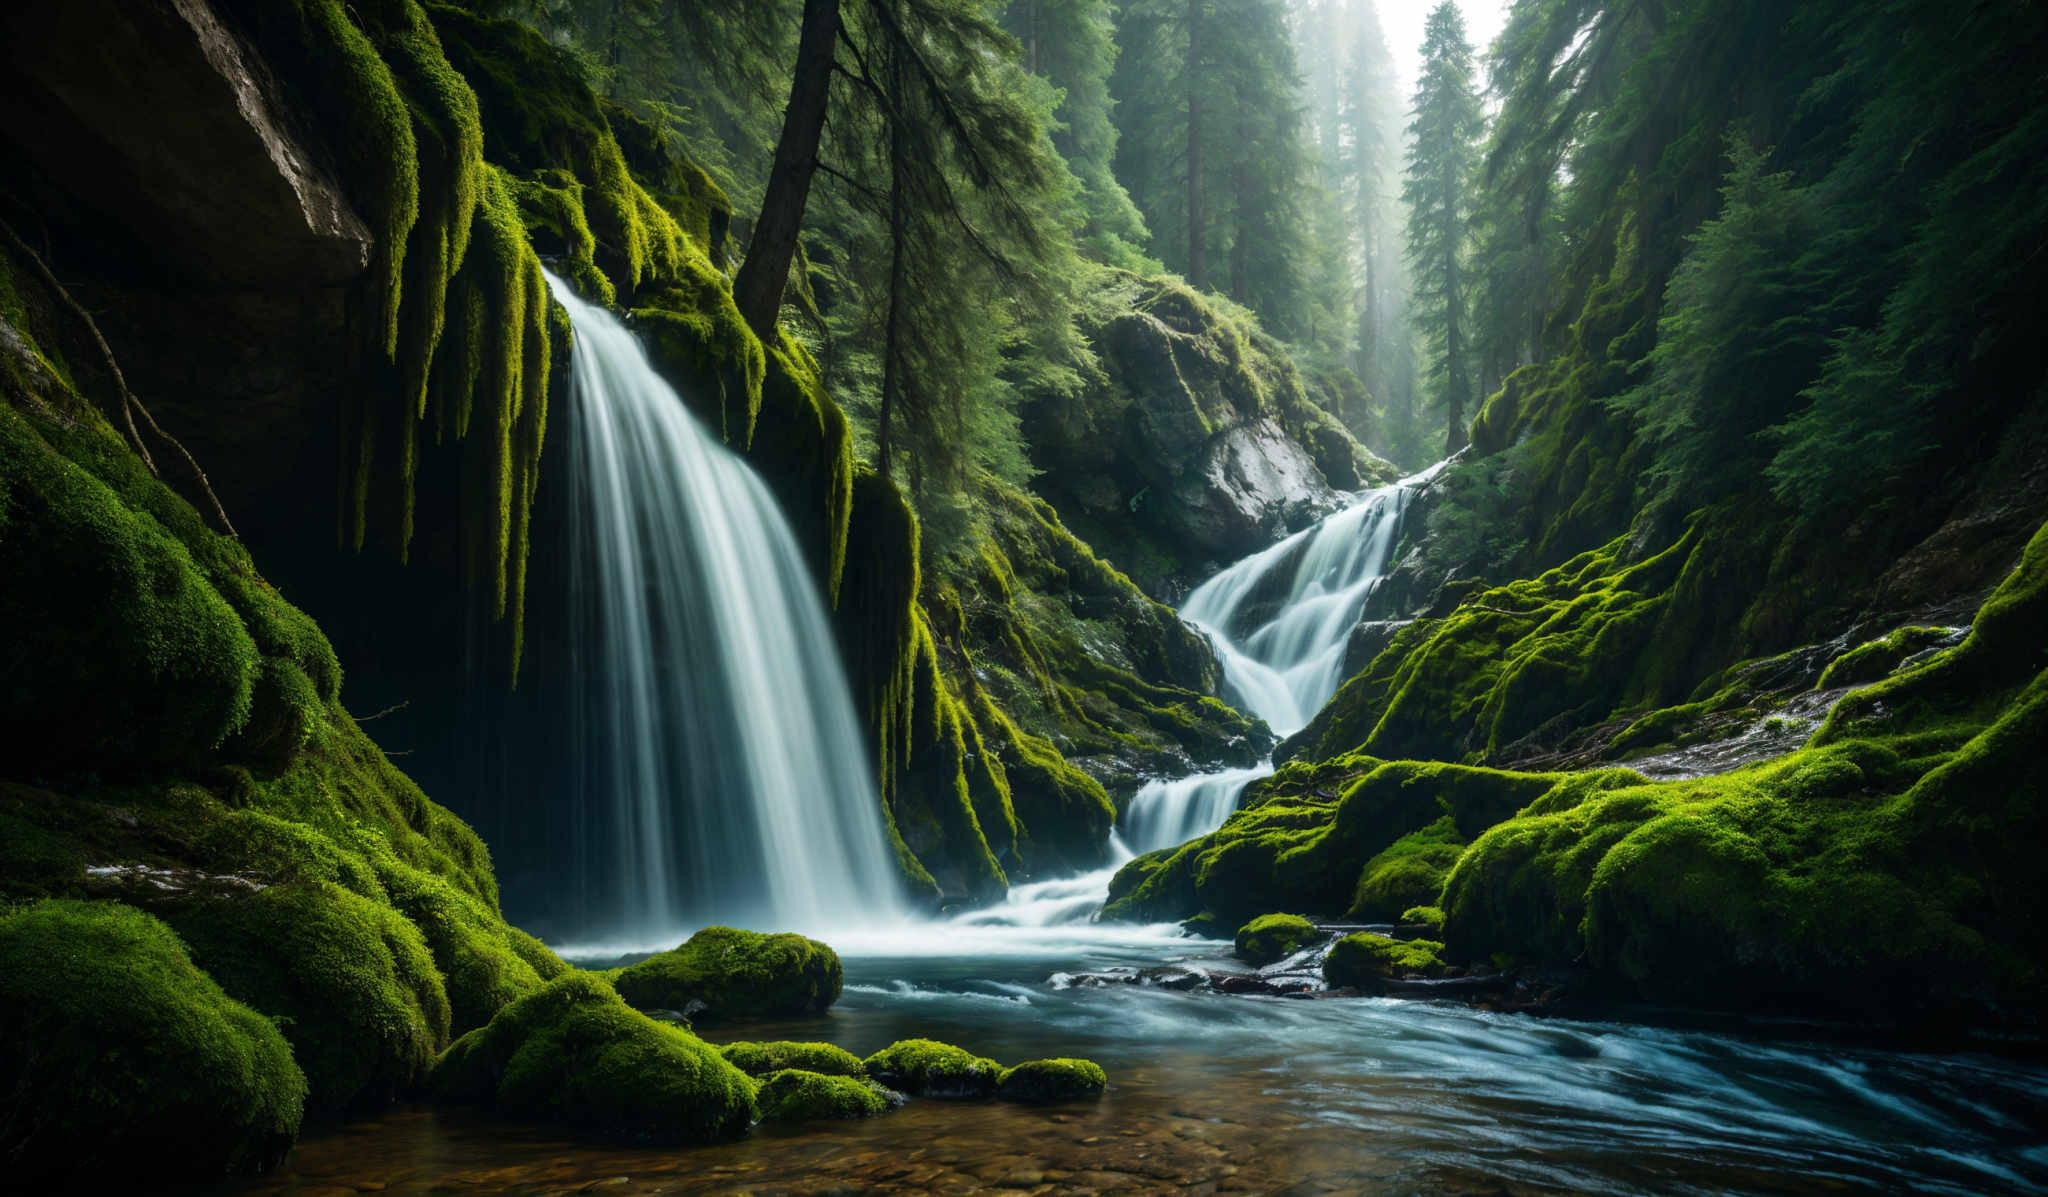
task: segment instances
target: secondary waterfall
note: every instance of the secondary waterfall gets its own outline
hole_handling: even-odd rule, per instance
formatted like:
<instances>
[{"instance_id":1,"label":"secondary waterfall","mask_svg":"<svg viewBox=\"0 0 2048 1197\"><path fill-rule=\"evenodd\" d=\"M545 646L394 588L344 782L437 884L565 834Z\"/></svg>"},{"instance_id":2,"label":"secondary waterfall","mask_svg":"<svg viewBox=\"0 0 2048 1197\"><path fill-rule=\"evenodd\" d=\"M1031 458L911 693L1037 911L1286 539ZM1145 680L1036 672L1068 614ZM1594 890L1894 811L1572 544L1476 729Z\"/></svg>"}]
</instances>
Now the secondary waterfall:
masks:
<instances>
[{"instance_id":1,"label":"secondary waterfall","mask_svg":"<svg viewBox=\"0 0 2048 1197\"><path fill-rule=\"evenodd\" d=\"M571 373L572 608L580 696L572 730L584 760L585 920L607 938L667 946L706 921L817 932L867 917L896 918L901 893L865 743L824 606L790 528L764 482L693 417L628 329L550 274L547 281L575 328Z\"/></svg>"},{"instance_id":2,"label":"secondary waterfall","mask_svg":"<svg viewBox=\"0 0 2048 1197\"><path fill-rule=\"evenodd\" d=\"M1412 497L1443 468L1439 465L1363 496L1355 504L1212 577L1187 598L1180 615L1209 636L1223 665L1228 699L1261 718L1281 737L1301 730L1342 684L1347 643L1385 573ZM1272 772L1271 764L1146 784L1133 799L1123 818L1123 838L1137 853L1172 846L1215 829L1235 810L1245 785Z\"/></svg>"}]
</instances>

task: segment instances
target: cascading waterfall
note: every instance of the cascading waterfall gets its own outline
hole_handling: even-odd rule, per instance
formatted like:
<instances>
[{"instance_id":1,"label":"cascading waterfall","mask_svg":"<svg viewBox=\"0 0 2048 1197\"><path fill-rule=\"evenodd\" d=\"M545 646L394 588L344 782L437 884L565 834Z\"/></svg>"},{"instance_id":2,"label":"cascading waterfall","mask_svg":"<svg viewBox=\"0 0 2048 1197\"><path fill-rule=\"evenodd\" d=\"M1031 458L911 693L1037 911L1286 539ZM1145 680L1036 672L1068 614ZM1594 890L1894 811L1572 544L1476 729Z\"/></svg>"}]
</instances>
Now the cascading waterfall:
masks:
<instances>
[{"instance_id":1,"label":"cascading waterfall","mask_svg":"<svg viewBox=\"0 0 2048 1197\"><path fill-rule=\"evenodd\" d=\"M866 743L822 602L793 534L764 482L692 416L628 329L550 274L547 282L574 326L571 394L572 607L581 693L574 729L584 755L586 842L582 845L588 925L611 941L671 946L684 931L708 921L814 931L900 915L900 881L885 830Z\"/></svg>"},{"instance_id":2,"label":"cascading waterfall","mask_svg":"<svg viewBox=\"0 0 2048 1197\"><path fill-rule=\"evenodd\" d=\"M1382 579L1413 496L1443 468L1441 464L1393 485L1365 494L1358 502L1291 537L1220 572L1189 596L1180 615L1209 636L1224 668L1227 696L1284 736L1300 731L1341 685L1348 638ZM1131 801L1123 821L1123 839L1138 853L1171 846L1213 830L1235 810L1244 787L1273 771L1271 764L1149 783Z\"/></svg>"}]
</instances>

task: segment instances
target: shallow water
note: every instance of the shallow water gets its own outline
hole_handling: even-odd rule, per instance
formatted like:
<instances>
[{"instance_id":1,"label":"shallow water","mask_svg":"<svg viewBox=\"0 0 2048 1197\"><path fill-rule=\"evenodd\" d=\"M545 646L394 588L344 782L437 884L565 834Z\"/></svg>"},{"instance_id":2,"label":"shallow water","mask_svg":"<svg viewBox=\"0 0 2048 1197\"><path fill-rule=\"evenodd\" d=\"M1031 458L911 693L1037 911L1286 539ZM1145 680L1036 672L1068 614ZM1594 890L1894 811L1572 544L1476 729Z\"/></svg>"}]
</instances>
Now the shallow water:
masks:
<instances>
[{"instance_id":1,"label":"shallow water","mask_svg":"<svg viewBox=\"0 0 2048 1197\"><path fill-rule=\"evenodd\" d=\"M228 1190L239 1193L663 1192L965 1192L983 1189L1126 1192L1611 1193L2027 1192L2048 1189L2048 1067L1983 1055L1928 1055L1636 1025L1549 1020L1387 999L1281 999L1173 992L1133 985L1055 988L1053 973L1182 962L1226 963L1227 944L1176 938L1165 928L986 928L970 942L948 926L928 928L922 941L891 937L844 945L847 991L827 1016L706 1034L708 1038L824 1038L864 1054L905 1036L939 1037L1007 1062L1052 1055L1088 1055L1109 1069L1113 1088L1101 1102L1048 1108L923 1100L871 1122L762 1129L740 1143L700 1149L623 1149L576 1144L552 1132L496 1126L472 1114L410 1109L304 1140L284 1174Z\"/></svg>"}]
</instances>

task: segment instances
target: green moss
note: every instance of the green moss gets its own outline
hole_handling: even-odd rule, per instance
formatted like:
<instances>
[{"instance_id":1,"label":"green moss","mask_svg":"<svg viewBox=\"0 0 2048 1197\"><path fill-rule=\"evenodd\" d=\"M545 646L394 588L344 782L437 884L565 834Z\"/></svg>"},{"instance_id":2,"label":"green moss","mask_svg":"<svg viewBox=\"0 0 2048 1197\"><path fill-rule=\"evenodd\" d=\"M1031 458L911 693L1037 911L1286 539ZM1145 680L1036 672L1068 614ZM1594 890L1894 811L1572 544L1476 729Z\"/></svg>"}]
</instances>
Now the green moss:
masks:
<instances>
[{"instance_id":1,"label":"green moss","mask_svg":"<svg viewBox=\"0 0 2048 1197\"><path fill-rule=\"evenodd\" d=\"M271 887L246 897L214 900L171 913L172 924L191 947L193 958L233 996L280 1022L309 1083L309 1106L325 1113L370 1108L405 1095L423 1083L434 1057L448 1041L449 1009L439 973L419 929L387 907L325 882L296 882Z\"/></svg>"},{"instance_id":2,"label":"green moss","mask_svg":"<svg viewBox=\"0 0 2048 1197\"><path fill-rule=\"evenodd\" d=\"M1356 988L1369 992L1378 992L1386 979L1414 974L1433 975L1441 973L1446 966L1440 957L1444 944L1423 940L1400 940L1360 931L1335 942L1322 964L1325 982L1334 987Z\"/></svg>"},{"instance_id":3,"label":"green moss","mask_svg":"<svg viewBox=\"0 0 2048 1197\"><path fill-rule=\"evenodd\" d=\"M1908 626L1899 628L1884 636L1860 645L1832 661L1823 672L1815 688L1823 690L1863 684L1879 680L1897 669L1907 658L1944 642L1951 634L1949 629L1938 627Z\"/></svg>"},{"instance_id":4,"label":"green moss","mask_svg":"<svg viewBox=\"0 0 2048 1197\"><path fill-rule=\"evenodd\" d=\"M707 1142L743 1135L756 1116L755 1083L695 1036L634 1011L597 975L572 971L506 1007L489 1024L458 1039L437 1062L434 1075L436 1090L445 1100L489 1106L509 1118L563 1124L601 1136L665 1142Z\"/></svg>"},{"instance_id":5,"label":"green moss","mask_svg":"<svg viewBox=\"0 0 2048 1197\"><path fill-rule=\"evenodd\" d=\"M1236 933L1234 950L1237 957L1257 966L1269 964L1291 954L1316 939L1319 933L1314 924L1307 919L1292 914L1267 914L1245 923Z\"/></svg>"},{"instance_id":6,"label":"green moss","mask_svg":"<svg viewBox=\"0 0 2048 1197\"><path fill-rule=\"evenodd\" d=\"M0 624L25 632L0 639L0 717L10 730L13 769L27 777L85 767L112 772L201 762L247 725L264 658L234 609L209 582L207 568L153 514L130 507L113 488L64 456L20 412L0 406L0 507L8 513L0 529L0 570L9 580L0 593Z\"/></svg>"},{"instance_id":7,"label":"green moss","mask_svg":"<svg viewBox=\"0 0 2048 1197\"><path fill-rule=\"evenodd\" d=\"M1444 913L1439 906L1417 906L1404 911L1400 917L1400 922L1424 926L1439 934L1445 921Z\"/></svg>"},{"instance_id":8,"label":"green moss","mask_svg":"<svg viewBox=\"0 0 2048 1197\"><path fill-rule=\"evenodd\" d=\"M745 1019L812 1014L824 1011L841 995L843 969L835 952L822 943L789 933L771 935L714 926L698 932L682 945L621 970L615 982L619 995L636 1008L680 1011L706 1019Z\"/></svg>"},{"instance_id":9,"label":"green moss","mask_svg":"<svg viewBox=\"0 0 2048 1197\"><path fill-rule=\"evenodd\" d=\"M1391 921L1409 907L1432 904L1437 899L1449 869L1462 854L1467 844L1450 815L1426 827L1403 836L1363 865L1348 915L1353 918L1370 921Z\"/></svg>"},{"instance_id":10,"label":"green moss","mask_svg":"<svg viewBox=\"0 0 2048 1197\"><path fill-rule=\"evenodd\" d=\"M799 1069L806 1072L835 1076L863 1076L865 1069L860 1058L832 1044L812 1042L742 1042L725 1045L720 1052L726 1060L750 1075L759 1077L787 1069Z\"/></svg>"},{"instance_id":11,"label":"green moss","mask_svg":"<svg viewBox=\"0 0 2048 1197\"><path fill-rule=\"evenodd\" d=\"M997 1094L1002 1100L1039 1104L1046 1104L1090 1100L1100 1097L1107 1088L1108 1079L1104 1070L1092 1061L1072 1058L1053 1058L1023 1062L1002 1072Z\"/></svg>"},{"instance_id":12,"label":"green moss","mask_svg":"<svg viewBox=\"0 0 2048 1197\"><path fill-rule=\"evenodd\" d=\"M1480 837L1452 872L1444 890L1445 940L1457 957L1538 961L1581 960L1623 991L1653 1000L1739 1007L1760 1005L1880 1021L1949 1024L1960 1016L2022 1024L2044 990L2043 902L2031 848L2042 828L2042 739L2048 735L2048 674L2040 669L2048 573L2048 533L2043 533L1982 611L1963 646L1845 698L1807 750L1719 777L1661 784L1635 783L1548 797Z\"/></svg>"},{"instance_id":13,"label":"green moss","mask_svg":"<svg viewBox=\"0 0 2048 1197\"><path fill-rule=\"evenodd\" d=\"M1416 890L1400 883L1405 862L1442 858L1432 843L1462 843L1570 780L1563 777L1414 762L1383 763L1372 757L1356 756L1323 767L1295 766L1270 779L1217 831L1173 850L1132 861L1112 882L1104 918L1150 921L1186 917L1203 909L1228 918L1244 918L1276 907L1337 912L1367 901L1394 900L1393 890L1412 895ZM1355 777L1335 799L1325 797L1334 778ZM1412 896L1382 914L1386 918L1417 901ZM1395 850L1398 840L1421 833Z\"/></svg>"},{"instance_id":14,"label":"green moss","mask_svg":"<svg viewBox=\"0 0 2048 1197\"><path fill-rule=\"evenodd\" d=\"M1003 1070L994 1060L976 1056L958 1047L924 1039L900 1040L863 1061L869 1077L884 1085L910 1094L938 1098L977 1099L995 1096Z\"/></svg>"},{"instance_id":15,"label":"green moss","mask_svg":"<svg viewBox=\"0 0 2048 1197\"><path fill-rule=\"evenodd\" d=\"M68 1173L131 1173L199 1180L272 1167L283 1159L299 1130L307 1083L275 1025L230 997L191 961L177 937L159 921L133 908L110 903L48 901L0 915L0 1060L0 1150L6 1156L11 1184L42 1185Z\"/></svg>"},{"instance_id":16,"label":"green moss","mask_svg":"<svg viewBox=\"0 0 2048 1197\"><path fill-rule=\"evenodd\" d=\"M430 873L383 854L377 866L392 905L420 929L443 976L450 1009L452 1034L459 1035L488 1022L506 1004L539 988L544 980L566 973L568 967L535 939L509 926L480 900Z\"/></svg>"},{"instance_id":17,"label":"green moss","mask_svg":"<svg viewBox=\"0 0 2048 1197\"><path fill-rule=\"evenodd\" d=\"M791 1122L856 1119L880 1115L888 1109L887 1099L869 1082L857 1076L824 1074L796 1069L787 1069L776 1072L765 1081L758 1092L761 1116L764 1121Z\"/></svg>"}]
</instances>

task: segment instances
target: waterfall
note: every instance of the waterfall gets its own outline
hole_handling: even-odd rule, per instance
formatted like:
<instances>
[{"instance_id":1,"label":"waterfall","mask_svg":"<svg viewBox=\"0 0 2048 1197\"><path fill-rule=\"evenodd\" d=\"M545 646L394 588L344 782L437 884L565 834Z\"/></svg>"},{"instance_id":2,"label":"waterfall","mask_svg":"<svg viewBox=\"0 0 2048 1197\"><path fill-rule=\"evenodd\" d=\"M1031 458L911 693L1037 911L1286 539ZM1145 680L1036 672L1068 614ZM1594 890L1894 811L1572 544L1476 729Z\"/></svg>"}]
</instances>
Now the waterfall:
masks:
<instances>
[{"instance_id":1,"label":"waterfall","mask_svg":"<svg viewBox=\"0 0 2048 1197\"><path fill-rule=\"evenodd\" d=\"M1191 594L1181 609L1182 617L1209 636L1224 669L1227 696L1285 737L1301 730L1343 682L1345 650L1372 594L1383 579L1406 512L1415 494L1444 467L1440 465L1363 496L1355 504L1214 576ZM1123 837L1138 853L1176 845L1215 829L1235 810L1246 785L1273 772L1270 763L1255 767L1146 783L1127 808L1122 823Z\"/></svg>"},{"instance_id":2,"label":"waterfall","mask_svg":"<svg viewBox=\"0 0 2048 1197\"><path fill-rule=\"evenodd\" d=\"M821 598L792 532L765 483L692 416L628 329L550 274L547 282L574 326L570 398L571 598L579 689L571 731L582 750L584 842L578 856L589 928L615 940L671 946L685 932L708 921L810 932L898 914L900 887L866 743Z\"/></svg>"}]
</instances>

